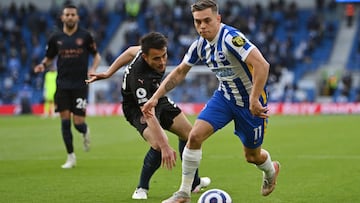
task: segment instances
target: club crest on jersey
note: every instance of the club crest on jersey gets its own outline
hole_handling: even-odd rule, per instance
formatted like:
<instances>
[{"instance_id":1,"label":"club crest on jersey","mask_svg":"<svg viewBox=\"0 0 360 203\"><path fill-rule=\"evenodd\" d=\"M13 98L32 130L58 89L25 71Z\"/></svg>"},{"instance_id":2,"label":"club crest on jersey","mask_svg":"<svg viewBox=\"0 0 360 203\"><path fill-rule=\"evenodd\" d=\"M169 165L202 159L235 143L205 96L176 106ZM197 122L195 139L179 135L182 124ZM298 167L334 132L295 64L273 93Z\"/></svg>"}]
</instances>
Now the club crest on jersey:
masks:
<instances>
[{"instance_id":1,"label":"club crest on jersey","mask_svg":"<svg viewBox=\"0 0 360 203\"><path fill-rule=\"evenodd\" d=\"M218 55L220 61L225 61L226 60L226 56L225 56L224 52L220 51L219 50Z\"/></svg>"},{"instance_id":2,"label":"club crest on jersey","mask_svg":"<svg viewBox=\"0 0 360 203\"><path fill-rule=\"evenodd\" d=\"M240 36L236 36L232 38L232 42L235 46L240 47L244 45L245 43L245 39Z\"/></svg>"},{"instance_id":3,"label":"club crest on jersey","mask_svg":"<svg viewBox=\"0 0 360 203\"><path fill-rule=\"evenodd\" d=\"M79 47L80 46L83 44L83 39L79 38L76 39L76 43Z\"/></svg>"}]
</instances>

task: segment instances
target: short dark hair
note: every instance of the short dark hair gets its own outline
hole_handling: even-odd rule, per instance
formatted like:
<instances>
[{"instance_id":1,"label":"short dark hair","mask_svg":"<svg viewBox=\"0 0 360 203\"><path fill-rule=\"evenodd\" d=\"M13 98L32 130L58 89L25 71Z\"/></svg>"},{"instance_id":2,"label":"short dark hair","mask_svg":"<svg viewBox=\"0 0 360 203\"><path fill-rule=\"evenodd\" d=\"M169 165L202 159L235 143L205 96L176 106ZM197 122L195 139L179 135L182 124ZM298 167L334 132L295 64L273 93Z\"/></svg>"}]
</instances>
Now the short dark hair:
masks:
<instances>
[{"instance_id":1,"label":"short dark hair","mask_svg":"<svg viewBox=\"0 0 360 203\"><path fill-rule=\"evenodd\" d=\"M69 8L73 9L77 9L77 7L75 5L71 4L64 4L63 9Z\"/></svg>"},{"instance_id":2,"label":"short dark hair","mask_svg":"<svg viewBox=\"0 0 360 203\"><path fill-rule=\"evenodd\" d=\"M218 12L218 6L216 2L214 1L216 0L200 0L191 5L191 12L200 11L204 10L208 8L212 8L210 9L214 12Z\"/></svg>"},{"instance_id":3,"label":"short dark hair","mask_svg":"<svg viewBox=\"0 0 360 203\"><path fill-rule=\"evenodd\" d=\"M158 32L150 32L142 37L140 40L141 49L143 53L148 54L149 50L149 49L153 48L154 49L161 49L165 47L167 47L167 38L162 34Z\"/></svg>"}]
</instances>

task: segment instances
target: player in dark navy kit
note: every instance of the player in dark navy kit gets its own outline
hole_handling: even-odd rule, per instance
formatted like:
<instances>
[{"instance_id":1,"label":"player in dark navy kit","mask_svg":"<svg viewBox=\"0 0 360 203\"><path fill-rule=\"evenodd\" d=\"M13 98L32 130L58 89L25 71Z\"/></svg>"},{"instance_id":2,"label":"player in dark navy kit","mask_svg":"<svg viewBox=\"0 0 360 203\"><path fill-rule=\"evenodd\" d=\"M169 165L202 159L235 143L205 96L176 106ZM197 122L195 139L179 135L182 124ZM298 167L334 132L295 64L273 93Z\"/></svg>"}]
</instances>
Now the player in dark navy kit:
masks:
<instances>
[{"instance_id":1,"label":"player in dark navy kit","mask_svg":"<svg viewBox=\"0 0 360 203\"><path fill-rule=\"evenodd\" d=\"M47 44L46 55L42 62L34 68L34 72L43 72L57 56L57 69L58 73L56 82L57 86L55 97L56 112L59 112L61 120L61 131L68 155L66 162L60 167L65 168L73 168L76 164L76 158L74 153L73 140L73 135L71 129L71 115L73 115L73 122L76 129L83 135L84 141L84 150L88 151L90 146L89 129L85 121L88 92L88 87L85 81L88 77L89 73L95 72L100 62L101 57L97 50L95 41L91 34L87 31L78 27L79 18L76 7L72 5L66 5L63 10L61 17L63 24L63 29L52 34ZM89 70L89 58L91 54L93 57L93 61Z\"/></svg>"},{"instance_id":2,"label":"player in dark navy kit","mask_svg":"<svg viewBox=\"0 0 360 203\"><path fill-rule=\"evenodd\" d=\"M151 177L162 164L166 168L170 169L175 165L176 157L176 151L169 145L167 137L163 129L167 130L175 134L179 137L179 151L181 155L185 146L188 135L192 127L190 123L182 111L171 101L165 96L159 99L158 105L152 110L156 116L149 119L144 118L141 109L143 104L149 99L159 86L165 72L167 59L167 40L162 34L155 32L151 32L143 37L140 42L140 46L134 46L129 48L117 58L107 71L100 73L91 74L92 78L86 82L90 82L108 78L123 66L129 63L124 72L122 88L123 102L123 111L127 121L137 129L142 136L151 146L145 157L139 183L132 197L134 199L147 199L147 195L149 188L149 182ZM207 177L199 178L198 172L196 172L192 189L193 192L199 192L201 188L209 185L211 180Z\"/></svg>"}]
</instances>

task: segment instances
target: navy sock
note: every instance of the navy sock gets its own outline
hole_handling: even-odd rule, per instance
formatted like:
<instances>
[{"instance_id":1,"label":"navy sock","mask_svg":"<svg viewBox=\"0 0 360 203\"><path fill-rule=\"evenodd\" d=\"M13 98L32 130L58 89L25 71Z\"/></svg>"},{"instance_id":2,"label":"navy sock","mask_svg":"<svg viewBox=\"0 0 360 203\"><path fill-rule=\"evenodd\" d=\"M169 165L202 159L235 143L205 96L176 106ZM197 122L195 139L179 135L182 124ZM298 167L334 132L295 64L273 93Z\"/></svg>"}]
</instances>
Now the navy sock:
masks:
<instances>
[{"instance_id":1,"label":"navy sock","mask_svg":"<svg viewBox=\"0 0 360 203\"><path fill-rule=\"evenodd\" d=\"M87 124L85 123L81 123L83 124L76 124L74 125L75 127L80 133L85 134L87 131Z\"/></svg>"},{"instance_id":2,"label":"navy sock","mask_svg":"<svg viewBox=\"0 0 360 203\"><path fill-rule=\"evenodd\" d=\"M73 136L71 130L71 121L69 120L62 120L61 123L62 135L65 146L68 154L72 153L74 152L73 143Z\"/></svg>"},{"instance_id":3,"label":"navy sock","mask_svg":"<svg viewBox=\"0 0 360 203\"><path fill-rule=\"evenodd\" d=\"M182 155L187 142L188 141L184 141L179 139L179 143L178 146L181 159L182 161ZM198 185L200 184L200 178L198 174L198 169L197 169L194 176L194 180L192 186L192 190Z\"/></svg>"},{"instance_id":4,"label":"navy sock","mask_svg":"<svg viewBox=\"0 0 360 203\"><path fill-rule=\"evenodd\" d=\"M140 180L138 187L139 188L140 187L145 189L149 189L149 182L151 178L158 168L160 167L161 163L161 152L154 150L156 149L150 148L146 155L144 159L143 166L141 173Z\"/></svg>"}]
</instances>

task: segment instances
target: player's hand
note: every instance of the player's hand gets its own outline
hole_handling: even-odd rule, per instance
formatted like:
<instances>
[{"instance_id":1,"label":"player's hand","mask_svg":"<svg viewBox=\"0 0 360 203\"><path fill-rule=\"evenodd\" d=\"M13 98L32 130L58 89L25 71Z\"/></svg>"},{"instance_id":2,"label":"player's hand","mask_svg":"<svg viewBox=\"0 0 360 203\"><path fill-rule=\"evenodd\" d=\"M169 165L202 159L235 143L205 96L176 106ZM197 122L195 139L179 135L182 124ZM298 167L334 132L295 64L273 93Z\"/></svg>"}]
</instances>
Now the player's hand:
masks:
<instances>
[{"instance_id":1,"label":"player's hand","mask_svg":"<svg viewBox=\"0 0 360 203\"><path fill-rule=\"evenodd\" d=\"M156 104L157 106L158 100L152 97L143 105L142 110L142 111L145 117L146 118L154 116L151 110L153 109L151 108L155 108Z\"/></svg>"},{"instance_id":2,"label":"player's hand","mask_svg":"<svg viewBox=\"0 0 360 203\"><path fill-rule=\"evenodd\" d=\"M107 74L103 73L89 73L89 79L85 80L86 84L92 83L93 82L99 80L105 79L109 77Z\"/></svg>"},{"instance_id":3,"label":"player's hand","mask_svg":"<svg viewBox=\"0 0 360 203\"><path fill-rule=\"evenodd\" d=\"M35 66L33 70L34 70L34 73L44 72L45 70L45 66L43 64L39 64Z\"/></svg>"},{"instance_id":4,"label":"player's hand","mask_svg":"<svg viewBox=\"0 0 360 203\"><path fill-rule=\"evenodd\" d=\"M162 160L162 167L164 167L169 170L171 170L176 164L176 160L177 156L176 155L176 151L172 148L169 146L165 147L164 146L161 150Z\"/></svg>"},{"instance_id":5,"label":"player's hand","mask_svg":"<svg viewBox=\"0 0 360 203\"><path fill-rule=\"evenodd\" d=\"M267 107L263 107L259 100L254 98L252 99L250 96L250 108L249 106L250 111L252 114L252 115L262 118L268 118L269 116L268 112L269 112Z\"/></svg>"}]
</instances>

